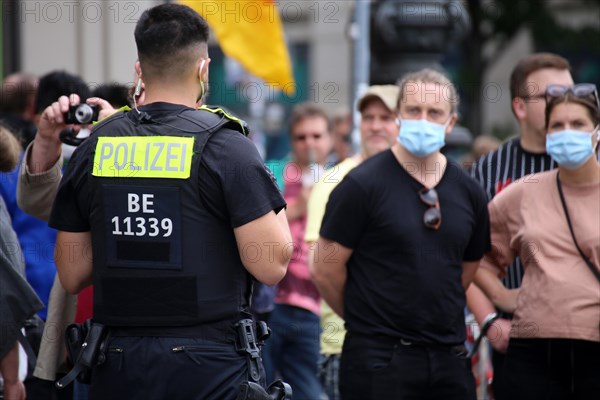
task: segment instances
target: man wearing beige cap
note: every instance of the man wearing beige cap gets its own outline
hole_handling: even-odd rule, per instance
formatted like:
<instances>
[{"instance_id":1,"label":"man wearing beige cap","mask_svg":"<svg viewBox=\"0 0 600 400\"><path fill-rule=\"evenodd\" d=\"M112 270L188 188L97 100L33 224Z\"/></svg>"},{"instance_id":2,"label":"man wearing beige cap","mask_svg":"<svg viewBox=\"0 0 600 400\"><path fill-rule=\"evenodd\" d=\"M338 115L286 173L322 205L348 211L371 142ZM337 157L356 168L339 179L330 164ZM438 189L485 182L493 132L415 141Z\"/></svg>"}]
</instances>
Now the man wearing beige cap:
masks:
<instances>
[{"instance_id":1,"label":"man wearing beige cap","mask_svg":"<svg viewBox=\"0 0 600 400\"><path fill-rule=\"evenodd\" d=\"M361 151L355 155L348 158L326 171L318 183L314 186L310 196L307 208L307 224L305 236L305 241L311 244L311 254L309 258L309 265L312 272L312 262L315 255L312 251L312 244L318 240L321 223L327 201L331 192L347 173L366 159L392 146L398 134L398 128L395 111L398 97L399 89L397 85L371 86L359 100L357 106L358 110L361 114L360 130L361 138ZM344 322L323 300L321 306L321 352L322 356L321 375L323 386L330 400L336 400L340 399L338 387L338 373L340 357L345 333Z\"/></svg>"}]
</instances>

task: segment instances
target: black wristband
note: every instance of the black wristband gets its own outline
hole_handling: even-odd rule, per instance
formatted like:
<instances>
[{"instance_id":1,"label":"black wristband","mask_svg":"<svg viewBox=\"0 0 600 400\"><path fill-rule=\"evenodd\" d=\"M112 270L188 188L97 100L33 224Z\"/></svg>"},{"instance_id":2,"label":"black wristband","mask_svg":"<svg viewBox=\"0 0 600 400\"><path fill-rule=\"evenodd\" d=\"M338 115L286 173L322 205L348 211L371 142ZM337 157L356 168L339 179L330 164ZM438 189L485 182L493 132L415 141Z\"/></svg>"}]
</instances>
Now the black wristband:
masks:
<instances>
[{"instance_id":1,"label":"black wristband","mask_svg":"<svg viewBox=\"0 0 600 400\"><path fill-rule=\"evenodd\" d=\"M499 318L498 314L494 312L487 315L484 320L480 330L480 334L481 336L485 336L493 323Z\"/></svg>"}]
</instances>

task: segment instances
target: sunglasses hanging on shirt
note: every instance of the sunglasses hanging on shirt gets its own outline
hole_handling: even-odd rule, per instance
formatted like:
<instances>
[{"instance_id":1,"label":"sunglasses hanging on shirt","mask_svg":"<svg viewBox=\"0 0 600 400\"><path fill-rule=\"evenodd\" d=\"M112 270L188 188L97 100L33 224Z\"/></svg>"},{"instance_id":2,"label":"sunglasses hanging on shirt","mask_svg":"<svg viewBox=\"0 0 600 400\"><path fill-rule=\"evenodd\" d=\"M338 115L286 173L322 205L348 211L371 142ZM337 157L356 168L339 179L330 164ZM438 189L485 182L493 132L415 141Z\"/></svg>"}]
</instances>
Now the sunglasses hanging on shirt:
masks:
<instances>
[{"instance_id":1,"label":"sunglasses hanging on shirt","mask_svg":"<svg viewBox=\"0 0 600 400\"><path fill-rule=\"evenodd\" d=\"M441 217L441 211L437 191L433 188L424 188L418 191L420 200L428 206L428 208L425 212L423 218L424 223L426 227L434 230L438 230L441 225L442 218Z\"/></svg>"}]
</instances>

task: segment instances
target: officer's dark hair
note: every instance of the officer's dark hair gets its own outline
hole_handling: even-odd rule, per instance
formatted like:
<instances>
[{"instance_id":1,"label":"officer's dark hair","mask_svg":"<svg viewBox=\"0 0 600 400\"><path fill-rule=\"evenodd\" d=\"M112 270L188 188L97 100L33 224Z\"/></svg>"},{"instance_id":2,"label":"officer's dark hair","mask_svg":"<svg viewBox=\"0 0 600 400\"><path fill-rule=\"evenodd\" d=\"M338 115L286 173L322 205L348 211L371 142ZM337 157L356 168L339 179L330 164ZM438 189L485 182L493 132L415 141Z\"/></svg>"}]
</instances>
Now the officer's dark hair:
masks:
<instances>
[{"instance_id":1,"label":"officer's dark hair","mask_svg":"<svg viewBox=\"0 0 600 400\"><path fill-rule=\"evenodd\" d=\"M35 103L35 113L40 114L61 96L68 96L73 93L78 94L82 103L91 95L90 89L80 77L69 73L65 71L53 71L41 77L38 84L38 88Z\"/></svg>"},{"instance_id":2,"label":"officer's dark hair","mask_svg":"<svg viewBox=\"0 0 600 400\"><path fill-rule=\"evenodd\" d=\"M207 23L198 13L188 6L172 3L166 3L151 8L144 11L137 23L134 34L140 63L142 70L142 76L163 77L176 77L187 71L191 63L197 61L199 45L207 43L209 38L209 28Z\"/></svg>"},{"instance_id":3,"label":"officer's dark hair","mask_svg":"<svg viewBox=\"0 0 600 400\"><path fill-rule=\"evenodd\" d=\"M331 120L324 109L315 103L306 102L297 105L292 109L292 113L290 118L289 127L289 134L292 135L294 128L298 123L307 118L321 118L325 120L327 124L327 129L330 134L332 130L332 124Z\"/></svg>"},{"instance_id":4,"label":"officer's dark hair","mask_svg":"<svg viewBox=\"0 0 600 400\"><path fill-rule=\"evenodd\" d=\"M92 92L92 97L98 97L103 99L109 102L112 106L116 108L120 108L124 106L132 106L132 102L129 93L129 88L123 84L115 83L108 83L97 86Z\"/></svg>"}]
</instances>

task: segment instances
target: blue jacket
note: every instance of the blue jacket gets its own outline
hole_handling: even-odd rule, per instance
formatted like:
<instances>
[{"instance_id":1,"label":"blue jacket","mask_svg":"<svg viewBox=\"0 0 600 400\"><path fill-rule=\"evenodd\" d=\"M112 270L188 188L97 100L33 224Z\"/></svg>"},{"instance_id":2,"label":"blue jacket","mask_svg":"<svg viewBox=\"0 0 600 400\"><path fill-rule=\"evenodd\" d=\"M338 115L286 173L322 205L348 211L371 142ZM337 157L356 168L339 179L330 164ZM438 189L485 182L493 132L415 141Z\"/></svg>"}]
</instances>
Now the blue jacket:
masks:
<instances>
[{"instance_id":1,"label":"blue jacket","mask_svg":"<svg viewBox=\"0 0 600 400\"><path fill-rule=\"evenodd\" d=\"M0 173L0 195L4 200L11 218L13 228L17 235L25 261L25 270L27 280L46 307L37 313L44 321L47 316L47 308L50 292L56 273L56 268L54 262L54 247L56 239L56 230L48 227L47 222L40 220L25 213L17 205L16 192L20 166L13 171L9 173Z\"/></svg>"}]
</instances>

